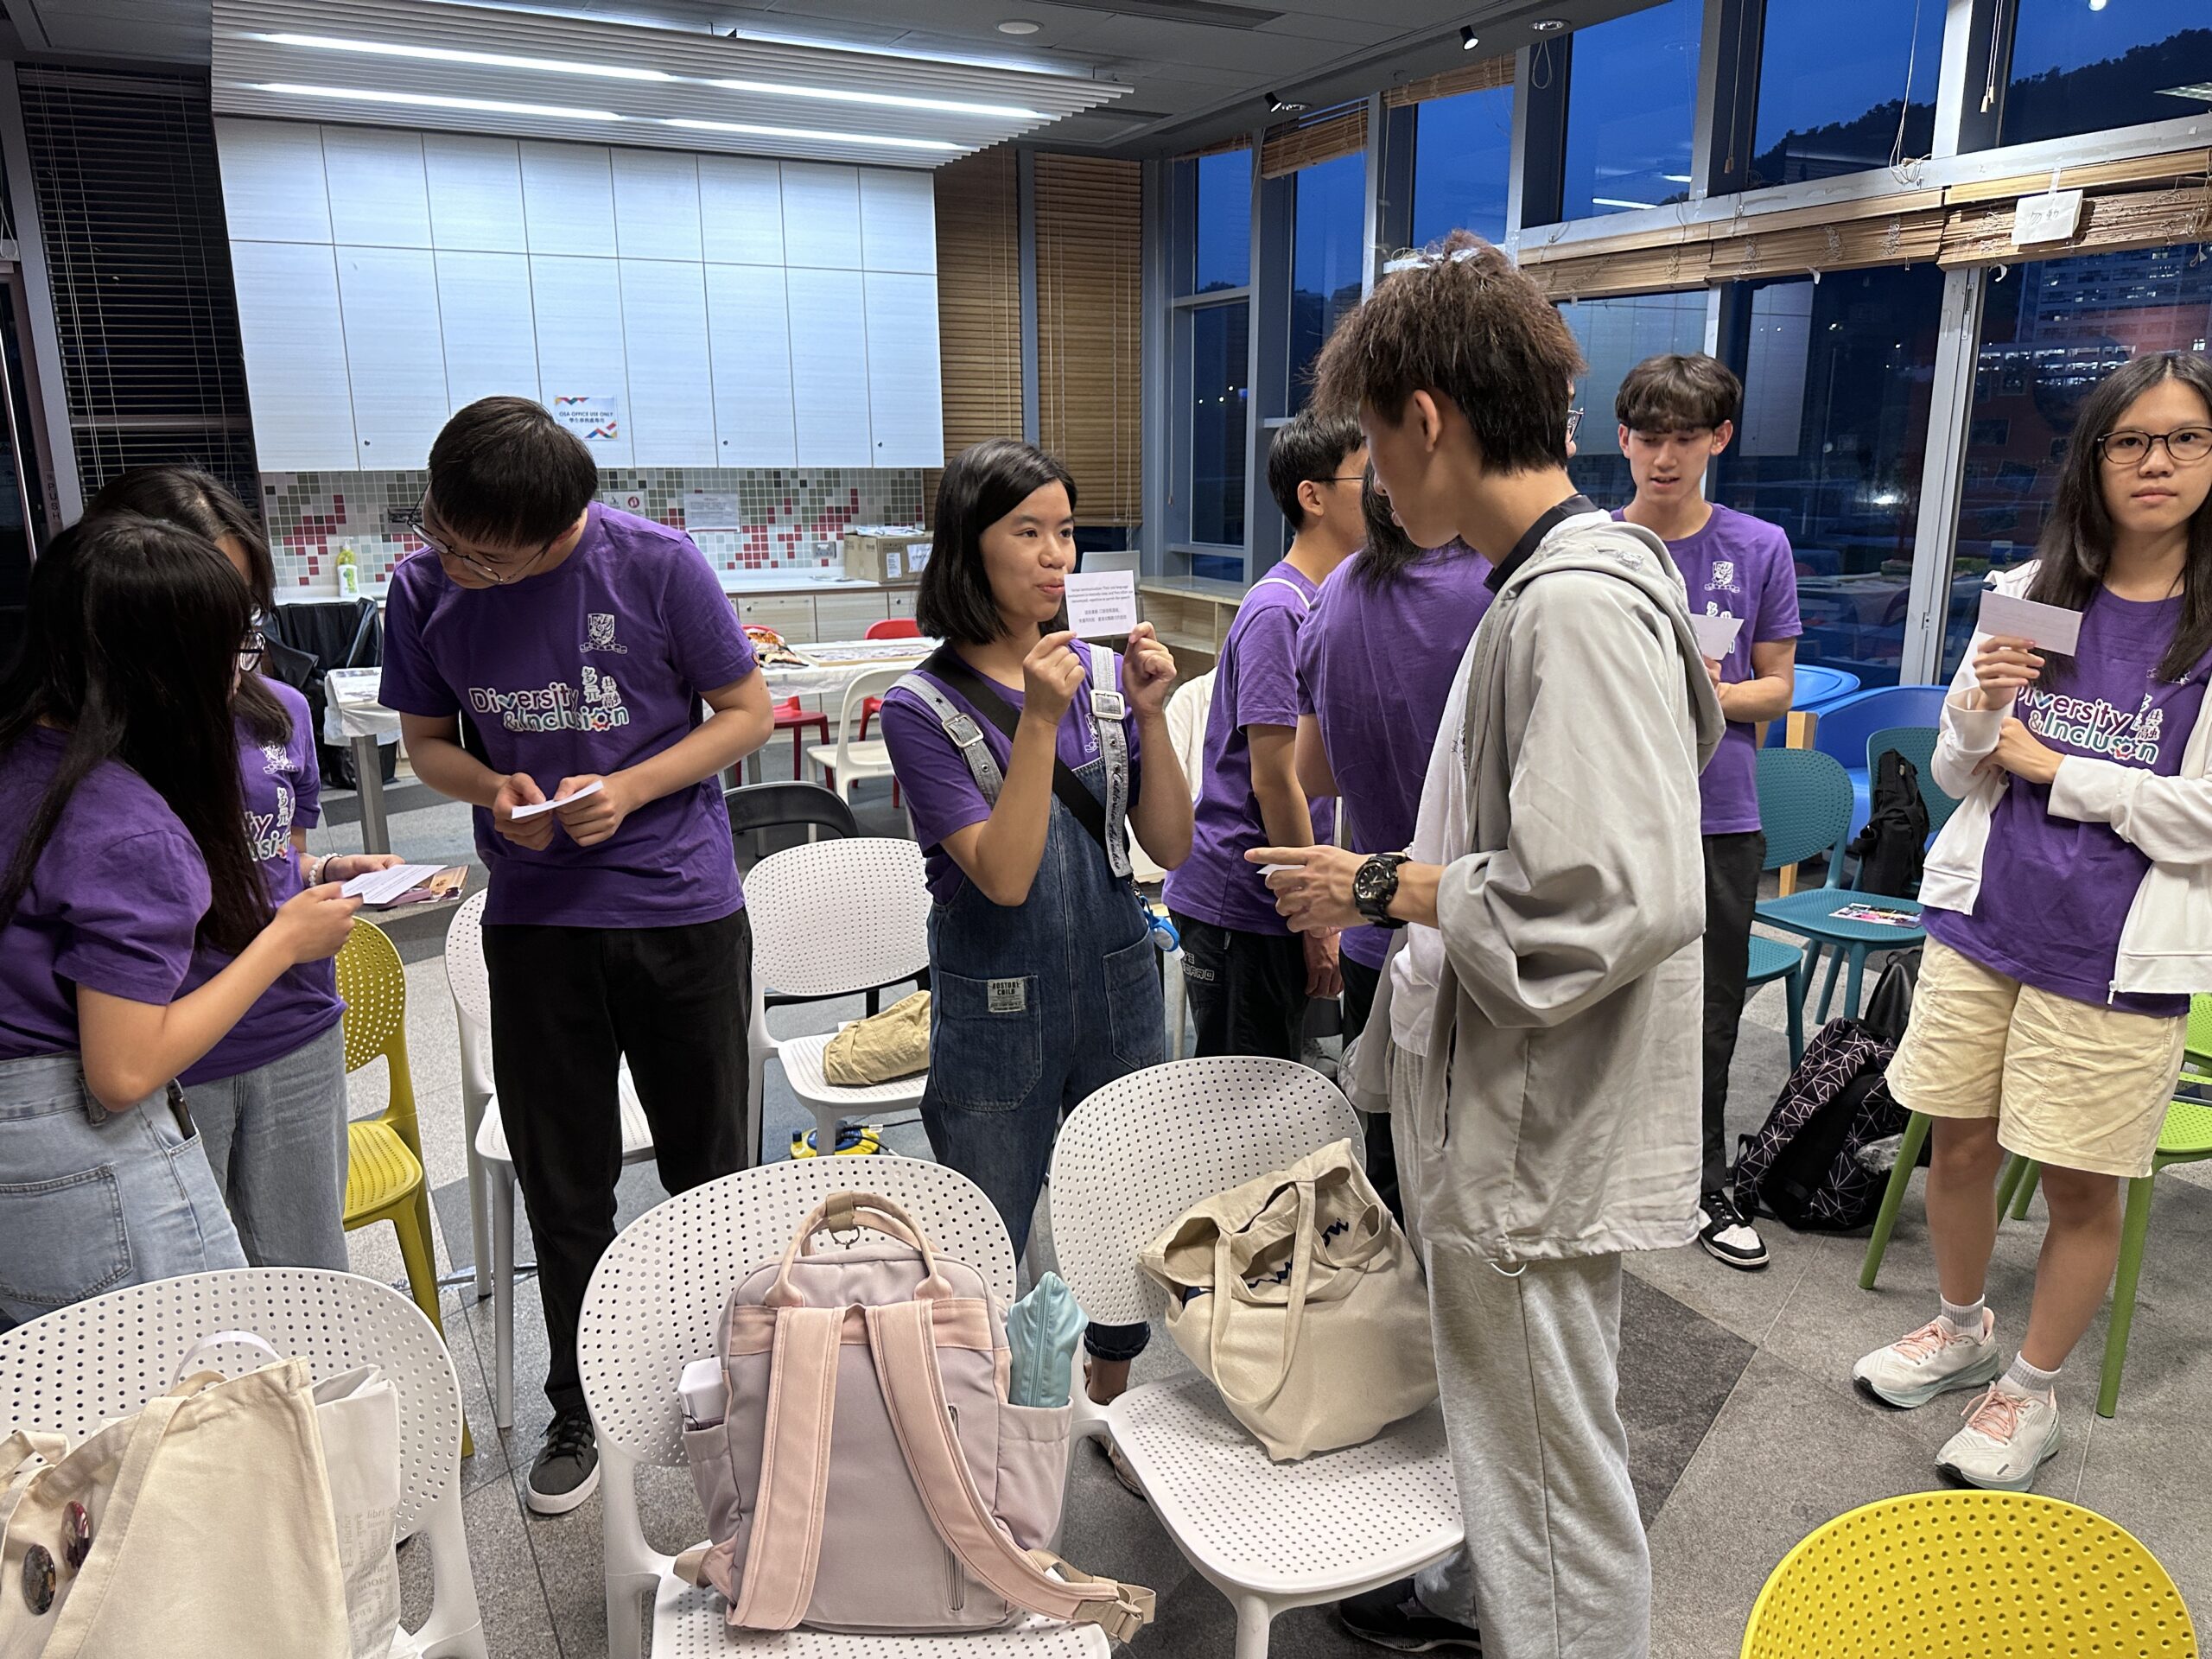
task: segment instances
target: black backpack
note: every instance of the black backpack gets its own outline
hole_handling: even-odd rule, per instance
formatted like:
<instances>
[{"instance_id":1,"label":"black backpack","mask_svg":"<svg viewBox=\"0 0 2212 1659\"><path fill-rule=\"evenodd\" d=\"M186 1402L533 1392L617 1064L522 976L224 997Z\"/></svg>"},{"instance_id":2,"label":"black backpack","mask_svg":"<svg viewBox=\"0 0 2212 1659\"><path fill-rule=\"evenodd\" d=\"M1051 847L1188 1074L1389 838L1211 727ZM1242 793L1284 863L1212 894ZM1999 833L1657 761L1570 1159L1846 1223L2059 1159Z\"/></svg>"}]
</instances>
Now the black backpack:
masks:
<instances>
[{"instance_id":1,"label":"black backpack","mask_svg":"<svg viewBox=\"0 0 2212 1659\"><path fill-rule=\"evenodd\" d=\"M1885 749L1877 758L1872 779L1869 821L1861 834L1848 843L1847 852L1859 861L1857 886L1859 891L1903 897L1912 897L1922 874L1925 845L1931 827L1928 809L1920 791L1917 768L1896 750Z\"/></svg>"}]
</instances>

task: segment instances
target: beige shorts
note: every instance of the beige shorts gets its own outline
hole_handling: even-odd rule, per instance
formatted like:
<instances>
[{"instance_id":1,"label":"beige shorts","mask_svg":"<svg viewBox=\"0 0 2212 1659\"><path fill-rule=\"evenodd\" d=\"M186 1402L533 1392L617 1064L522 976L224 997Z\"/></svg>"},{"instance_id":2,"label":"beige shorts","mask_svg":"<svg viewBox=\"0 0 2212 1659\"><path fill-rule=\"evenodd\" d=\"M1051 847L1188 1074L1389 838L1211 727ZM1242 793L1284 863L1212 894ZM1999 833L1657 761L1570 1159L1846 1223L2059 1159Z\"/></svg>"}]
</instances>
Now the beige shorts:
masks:
<instances>
[{"instance_id":1,"label":"beige shorts","mask_svg":"<svg viewBox=\"0 0 2212 1659\"><path fill-rule=\"evenodd\" d=\"M1931 939L1927 944L1906 1033L1887 1071L1890 1090L1902 1104L1936 1118L1998 1119L1999 1144L2042 1164L2131 1179L2148 1174L2183 1058L2186 1019L2151 1016L2097 1006L2023 985Z\"/></svg>"}]
</instances>

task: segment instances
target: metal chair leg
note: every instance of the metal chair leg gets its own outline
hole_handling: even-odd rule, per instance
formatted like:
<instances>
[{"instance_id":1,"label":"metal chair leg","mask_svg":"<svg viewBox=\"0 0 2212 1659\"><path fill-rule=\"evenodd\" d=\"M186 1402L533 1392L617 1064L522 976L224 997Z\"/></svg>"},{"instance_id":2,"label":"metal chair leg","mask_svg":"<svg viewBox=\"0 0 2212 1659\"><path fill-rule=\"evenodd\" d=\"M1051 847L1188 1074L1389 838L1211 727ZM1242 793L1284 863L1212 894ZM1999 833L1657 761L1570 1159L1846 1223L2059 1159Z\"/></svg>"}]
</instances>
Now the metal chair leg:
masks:
<instances>
[{"instance_id":1,"label":"metal chair leg","mask_svg":"<svg viewBox=\"0 0 2212 1659\"><path fill-rule=\"evenodd\" d=\"M1862 1290L1873 1290L1900 1205L1922 1150L1929 1136L1931 1120L1925 1114L1911 1112L1900 1145L1899 1152L1872 1233L1858 1283Z\"/></svg>"},{"instance_id":2,"label":"metal chair leg","mask_svg":"<svg viewBox=\"0 0 2212 1659\"><path fill-rule=\"evenodd\" d=\"M2109 1419L2115 1414L2147 1236L2155 1175L2132 1179L2128 1184L2122 1236L2096 1408L2098 1415Z\"/></svg>"}]
</instances>

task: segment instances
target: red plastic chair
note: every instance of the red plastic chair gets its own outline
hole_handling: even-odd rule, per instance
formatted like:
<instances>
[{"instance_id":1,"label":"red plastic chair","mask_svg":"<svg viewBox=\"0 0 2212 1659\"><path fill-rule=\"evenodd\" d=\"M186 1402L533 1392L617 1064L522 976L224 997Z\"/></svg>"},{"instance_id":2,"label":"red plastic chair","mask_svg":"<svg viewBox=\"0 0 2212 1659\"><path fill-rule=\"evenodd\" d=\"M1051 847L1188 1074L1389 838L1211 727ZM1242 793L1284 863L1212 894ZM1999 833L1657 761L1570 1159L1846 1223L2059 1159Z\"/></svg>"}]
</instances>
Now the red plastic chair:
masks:
<instances>
[{"instance_id":1,"label":"red plastic chair","mask_svg":"<svg viewBox=\"0 0 2212 1659\"><path fill-rule=\"evenodd\" d=\"M893 617L871 624L865 632L863 638L871 640L918 638L920 631L916 621L912 617ZM859 737L867 738L870 720L881 708L882 699L872 696L863 700L859 727ZM894 804L897 791L894 785Z\"/></svg>"},{"instance_id":2,"label":"red plastic chair","mask_svg":"<svg viewBox=\"0 0 2212 1659\"><path fill-rule=\"evenodd\" d=\"M830 741L826 714L818 711L810 712L804 709L799 698L795 696L774 705L772 709L774 729L779 733L788 731L792 734L793 779L803 779L804 735L810 728L819 732L819 741L826 744Z\"/></svg>"}]
</instances>

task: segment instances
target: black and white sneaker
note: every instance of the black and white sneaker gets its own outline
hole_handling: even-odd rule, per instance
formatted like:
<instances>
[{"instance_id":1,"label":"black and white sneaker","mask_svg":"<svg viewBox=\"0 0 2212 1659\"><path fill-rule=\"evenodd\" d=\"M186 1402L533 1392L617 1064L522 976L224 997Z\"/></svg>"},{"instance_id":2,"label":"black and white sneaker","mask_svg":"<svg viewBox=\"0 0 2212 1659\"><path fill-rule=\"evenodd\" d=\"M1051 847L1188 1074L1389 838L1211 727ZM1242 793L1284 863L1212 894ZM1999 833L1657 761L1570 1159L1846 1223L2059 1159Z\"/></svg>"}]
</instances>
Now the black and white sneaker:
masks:
<instances>
[{"instance_id":1,"label":"black and white sneaker","mask_svg":"<svg viewBox=\"0 0 2212 1659\"><path fill-rule=\"evenodd\" d=\"M1713 1192L1703 1196L1698 1215L1700 1243L1707 1253L1727 1266L1747 1271L1765 1268L1769 1261L1768 1249L1751 1220L1744 1215L1726 1192Z\"/></svg>"},{"instance_id":2,"label":"black and white sneaker","mask_svg":"<svg viewBox=\"0 0 2212 1659\"><path fill-rule=\"evenodd\" d=\"M549 1427L526 1482L526 1501L531 1510L542 1515L562 1515L578 1506L594 1491L599 1481L599 1460L593 1423L587 1410L580 1408L558 1413Z\"/></svg>"},{"instance_id":3,"label":"black and white sneaker","mask_svg":"<svg viewBox=\"0 0 2212 1659\"><path fill-rule=\"evenodd\" d=\"M1397 1652L1417 1653L1449 1650L1480 1656L1481 1642L1478 1630L1433 1614L1418 1599L1414 1579L1406 1579L1341 1602L1337 1610L1340 1623L1349 1633L1375 1645Z\"/></svg>"}]
</instances>

